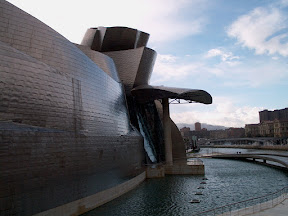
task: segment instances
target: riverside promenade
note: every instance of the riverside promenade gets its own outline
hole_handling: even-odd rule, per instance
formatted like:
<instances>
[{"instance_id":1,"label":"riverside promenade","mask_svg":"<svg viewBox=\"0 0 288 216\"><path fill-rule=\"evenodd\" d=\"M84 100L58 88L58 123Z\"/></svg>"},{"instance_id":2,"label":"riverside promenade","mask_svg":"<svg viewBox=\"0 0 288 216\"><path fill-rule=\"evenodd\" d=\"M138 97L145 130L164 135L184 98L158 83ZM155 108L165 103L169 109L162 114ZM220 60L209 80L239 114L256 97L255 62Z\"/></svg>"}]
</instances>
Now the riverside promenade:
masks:
<instances>
[{"instance_id":1,"label":"riverside promenade","mask_svg":"<svg viewBox=\"0 0 288 216\"><path fill-rule=\"evenodd\" d=\"M243 158L247 159L249 158L253 160L254 161L257 159L262 159L265 164L267 159L268 160L278 163L278 167L280 164L280 167L284 166L287 171L288 169L288 156L286 155L265 154L226 154L224 155L215 155L211 157L216 158L222 158L239 159ZM288 198L286 193L286 199L282 202L273 207L266 209L255 213L247 214L244 213L243 215L260 216L287 216L288 214ZM239 213L237 210L237 214L235 211L235 215L239 215Z\"/></svg>"},{"instance_id":2,"label":"riverside promenade","mask_svg":"<svg viewBox=\"0 0 288 216\"><path fill-rule=\"evenodd\" d=\"M279 204L272 208L261 211L257 213L252 214L248 214L248 215L255 216L287 216L288 214L288 198L286 198L283 202Z\"/></svg>"},{"instance_id":3,"label":"riverside promenade","mask_svg":"<svg viewBox=\"0 0 288 216\"><path fill-rule=\"evenodd\" d=\"M287 216L288 210L288 186L276 192L263 196L250 199L230 204L206 211L195 214L194 216L208 216L212 215L223 216L276 216Z\"/></svg>"},{"instance_id":4,"label":"riverside promenade","mask_svg":"<svg viewBox=\"0 0 288 216\"><path fill-rule=\"evenodd\" d=\"M240 154L236 153L238 154L225 154L211 155L212 158L232 159L242 159L251 160L255 162L260 162L266 165L272 165L280 168L284 168L287 172L288 170L288 155L280 154L273 154L263 153L259 154L255 153L251 154ZM268 163L268 162L272 162L273 163Z\"/></svg>"},{"instance_id":5,"label":"riverside promenade","mask_svg":"<svg viewBox=\"0 0 288 216\"><path fill-rule=\"evenodd\" d=\"M200 215L208 215L212 213L218 216L224 216L228 215L233 216L242 216L246 215L257 216L288 216L288 192L287 194L288 187L286 187L281 190L272 194L268 194L264 196L234 203L204 212L200 213ZM252 153L243 149L236 148L231 151L215 150L204 152L207 154L198 154L198 156L203 157L209 157L214 158L244 160L263 164L264 165L276 167L286 171L288 171L288 156L287 151L279 152L272 151L268 153L268 151L259 150ZM237 150L235 153L232 151ZM237 210L231 210L237 208ZM255 203L254 205L251 203Z\"/></svg>"}]
</instances>

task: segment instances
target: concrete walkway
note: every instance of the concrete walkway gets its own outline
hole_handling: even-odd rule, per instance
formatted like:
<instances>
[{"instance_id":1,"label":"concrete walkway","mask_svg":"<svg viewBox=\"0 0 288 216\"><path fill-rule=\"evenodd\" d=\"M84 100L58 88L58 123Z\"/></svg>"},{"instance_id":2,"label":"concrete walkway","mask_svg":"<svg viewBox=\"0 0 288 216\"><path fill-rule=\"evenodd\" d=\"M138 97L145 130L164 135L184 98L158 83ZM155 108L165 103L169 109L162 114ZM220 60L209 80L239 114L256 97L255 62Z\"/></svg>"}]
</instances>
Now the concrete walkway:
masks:
<instances>
[{"instance_id":1,"label":"concrete walkway","mask_svg":"<svg viewBox=\"0 0 288 216\"><path fill-rule=\"evenodd\" d=\"M283 202L272 208L265 210L262 211L254 214L250 214L248 215L255 216L288 216L288 199L285 199Z\"/></svg>"},{"instance_id":2,"label":"concrete walkway","mask_svg":"<svg viewBox=\"0 0 288 216\"><path fill-rule=\"evenodd\" d=\"M216 158L227 159L225 158L232 159L251 159L256 160L254 159L259 159L263 160L263 161L264 166L266 164L266 160L269 161L276 162L278 167L282 168L284 167L287 171L288 169L288 159L287 155L281 155L281 157L278 153L278 155L274 154L237 154L222 154L220 155L212 155L212 158ZM274 163L273 165L275 166Z\"/></svg>"}]
</instances>

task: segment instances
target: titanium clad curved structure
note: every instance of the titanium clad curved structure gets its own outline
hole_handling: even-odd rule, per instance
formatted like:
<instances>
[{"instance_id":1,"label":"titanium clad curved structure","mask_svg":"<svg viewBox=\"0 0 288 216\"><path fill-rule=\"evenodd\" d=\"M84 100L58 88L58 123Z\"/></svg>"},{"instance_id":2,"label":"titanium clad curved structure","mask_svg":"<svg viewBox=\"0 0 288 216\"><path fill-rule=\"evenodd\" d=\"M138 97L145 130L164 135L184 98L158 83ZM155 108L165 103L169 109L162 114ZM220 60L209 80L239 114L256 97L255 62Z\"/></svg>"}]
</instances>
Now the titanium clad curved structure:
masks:
<instances>
[{"instance_id":1,"label":"titanium clad curved structure","mask_svg":"<svg viewBox=\"0 0 288 216\"><path fill-rule=\"evenodd\" d=\"M146 46L149 38L149 34L135 29L124 27L100 27L96 28L91 28L87 30L81 44L82 45L90 47L92 50L104 52L124 50L133 49L141 47Z\"/></svg>"},{"instance_id":2,"label":"titanium clad curved structure","mask_svg":"<svg viewBox=\"0 0 288 216\"><path fill-rule=\"evenodd\" d=\"M12 33L2 28L1 32L0 41L31 57L40 64L47 65L52 69L44 75L41 74L41 69L37 70L33 70L33 65L31 68L23 67L21 74L6 72L4 76L12 77L16 80L13 84L17 85L17 80L24 82L23 91L25 92L26 87L33 89L36 85L38 89L37 95L29 95L35 100L40 100L39 103L45 109L40 109L36 106L26 111L16 111L22 109L16 107L10 110L13 112L21 113L26 122L35 111L39 116L39 121L32 124L32 125L44 127L53 125L54 128L69 130L80 129L95 135L100 135L109 134L108 129L114 130L117 134L126 134L131 130L129 125L128 112L125 106L125 99L122 90L121 83L117 83L112 79L97 65L73 44L53 30L31 16L11 5L5 2L5 8L4 13L1 13L1 19L3 23L9 23L9 29L18 29ZM103 124L96 130L92 122L100 122L107 123L107 129ZM4 116L9 114L9 109L2 113L2 119L9 120ZM21 56L18 62L13 58L14 64L19 63L21 69ZM55 115L60 120L56 121L51 115ZM65 95L64 101L58 97L62 95ZM21 91L18 91L18 97L21 97ZM114 122L117 118L121 124ZM73 118L77 123L70 122ZM47 111L48 106L50 110L49 115ZM57 112L54 107L58 109L62 111ZM26 98L28 102L33 99ZM15 13L15 16L8 13ZM27 82L24 80L29 80L30 84ZM112 63L111 68L115 67ZM33 102L37 105L37 101Z\"/></svg>"},{"instance_id":3,"label":"titanium clad curved structure","mask_svg":"<svg viewBox=\"0 0 288 216\"><path fill-rule=\"evenodd\" d=\"M156 60L157 54L153 49L147 48L145 47L143 51L142 57L140 63L133 87L134 87L147 84L148 83L149 83L154 66Z\"/></svg>"},{"instance_id":4,"label":"titanium clad curved structure","mask_svg":"<svg viewBox=\"0 0 288 216\"><path fill-rule=\"evenodd\" d=\"M119 78L117 70L113 60L109 57L108 56L96 51L90 49L89 47L81 45L75 44L75 46L76 46L84 53L96 64L106 73L117 82L121 82Z\"/></svg>"},{"instance_id":5,"label":"titanium clad curved structure","mask_svg":"<svg viewBox=\"0 0 288 216\"><path fill-rule=\"evenodd\" d=\"M142 135L137 130L141 124L147 142L155 155L155 162L163 162L165 158L163 147L163 130L158 111L153 101L151 103L146 101L167 97L181 98L209 104L213 100L206 91L163 87L153 87L148 85L156 57L156 52L146 47L149 35L138 30L125 27L101 27L88 29L80 45L74 44L40 21L4 0L0 0L0 148L1 152L0 163L0 216L46 214L46 210L52 210L60 208L60 212L67 207L66 203L77 208L73 214L79 214L88 211L85 204L90 205L86 198L92 195L104 200L110 199L114 194L107 196L107 191L141 174L140 179L144 178L144 163L150 163L145 154ZM179 138L176 125L172 125L173 150L173 156L179 158L185 151ZM147 103L141 105L135 99Z\"/></svg>"},{"instance_id":6,"label":"titanium clad curved structure","mask_svg":"<svg viewBox=\"0 0 288 216\"><path fill-rule=\"evenodd\" d=\"M119 76L121 80L125 87L126 95L131 96L131 91L135 86L148 83L152 73L154 64L156 59L156 55L157 55L155 51L149 48L145 47L141 47L135 49L119 51L109 52L105 52L105 54L112 58L116 65Z\"/></svg>"},{"instance_id":7,"label":"titanium clad curved structure","mask_svg":"<svg viewBox=\"0 0 288 216\"><path fill-rule=\"evenodd\" d=\"M0 0L0 144L1 150L0 165L0 190L1 202L0 209L1 215L31 215L75 201L117 185L141 173L144 158L143 147L143 139L139 132L131 127L122 84L118 81L114 63L102 54L96 54L100 59L97 64L86 55L72 43L40 21L4 0Z\"/></svg>"}]
</instances>

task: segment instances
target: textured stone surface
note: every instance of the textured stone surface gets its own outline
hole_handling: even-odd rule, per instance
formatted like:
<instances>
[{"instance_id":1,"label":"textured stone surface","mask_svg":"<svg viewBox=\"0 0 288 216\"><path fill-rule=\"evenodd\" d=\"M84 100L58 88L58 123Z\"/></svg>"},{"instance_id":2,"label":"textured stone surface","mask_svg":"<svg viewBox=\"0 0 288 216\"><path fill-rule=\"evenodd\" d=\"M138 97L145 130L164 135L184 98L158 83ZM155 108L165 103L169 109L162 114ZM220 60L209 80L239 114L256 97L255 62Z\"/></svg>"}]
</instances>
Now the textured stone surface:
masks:
<instances>
[{"instance_id":1,"label":"textured stone surface","mask_svg":"<svg viewBox=\"0 0 288 216\"><path fill-rule=\"evenodd\" d=\"M184 163L174 163L173 166L165 166L165 174L172 175L204 175L205 173L205 169L203 164L201 165L187 165L186 162Z\"/></svg>"},{"instance_id":2,"label":"textured stone surface","mask_svg":"<svg viewBox=\"0 0 288 216\"><path fill-rule=\"evenodd\" d=\"M176 125L172 120L170 117L171 130L172 146L172 151L173 161L177 161L176 162L180 160L180 161L187 160L183 158L186 158L185 147L183 139L179 130ZM155 104L156 106L162 122L163 122L163 110L162 105L160 101L155 101Z\"/></svg>"},{"instance_id":3,"label":"textured stone surface","mask_svg":"<svg viewBox=\"0 0 288 216\"><path fill-rule=\"evenodd\" d=\"M146 168L146 177L149 178L160 178L165 177L165 169L164 165L153 165Z\"/></svg>"}]
</instances>

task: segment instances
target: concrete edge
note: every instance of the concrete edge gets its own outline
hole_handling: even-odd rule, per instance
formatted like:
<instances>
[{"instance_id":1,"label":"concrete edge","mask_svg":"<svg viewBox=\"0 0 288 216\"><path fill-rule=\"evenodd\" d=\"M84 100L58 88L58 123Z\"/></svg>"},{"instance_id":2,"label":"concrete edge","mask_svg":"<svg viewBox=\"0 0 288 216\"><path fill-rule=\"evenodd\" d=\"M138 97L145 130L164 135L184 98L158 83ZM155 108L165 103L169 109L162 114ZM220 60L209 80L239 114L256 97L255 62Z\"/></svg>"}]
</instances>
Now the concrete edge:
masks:
<instances>
[{"instance_id":1,"label":"concrete edge","mask_svg":"<svg viewBox=\"0 0 288 216\"><path fill-rule=\"evenodd\" d=\"M266 201L267 202L258 203L254 205L232 211L223 212L222 214L218 214L217 216L234 216L257 215L257 213L262 212L266 210L275 208L277 206L282 203L287 199L288 199L287 194L283 194L273 199Z\"/></svg>"},{"instance_id":2,"label":"concrete edge","mask_svg":"<svg viewBox=\"0 0 288 216\"><path fill-rule=\"evenodd\" d=\"M146 171L145 171L140 174L132 179L129 180L112 188L102 191L92 195L57 207L34 215L35 216L61 216L65 215L74 216L82 214L102 205L128 192L133 189L141 183L146 179Z\"/></svg>"},{"instance_id":3,"label":"concrete edge","mask_svg":"<svg viewBox=\"0 0 288 216\"><path fill-rule=\"evenodd\" d=\"M170 175L205 175L205 168L204 164L200 165L196 165L178 164L173 164L172 166L166 165L165 168L165 174Z\"/></svg>"},{"instance_id":4,"label":"concrete edge","mask_svg":"<svg viewBox=\"0 0 288 216\"><path fill-rule=\"evenodd\" d=\"M241 209L231 212L231 216L242 215L254 215L258 213L262 212L266 210L275 208L278 205L282 203L287 199L285 198L284 198L280 201L276 200L278 199L276 197L275 199L267 201L268 202L261 203L255 204L257 205L250 206L246 208Z\"/></svg>"}]
</instances>

